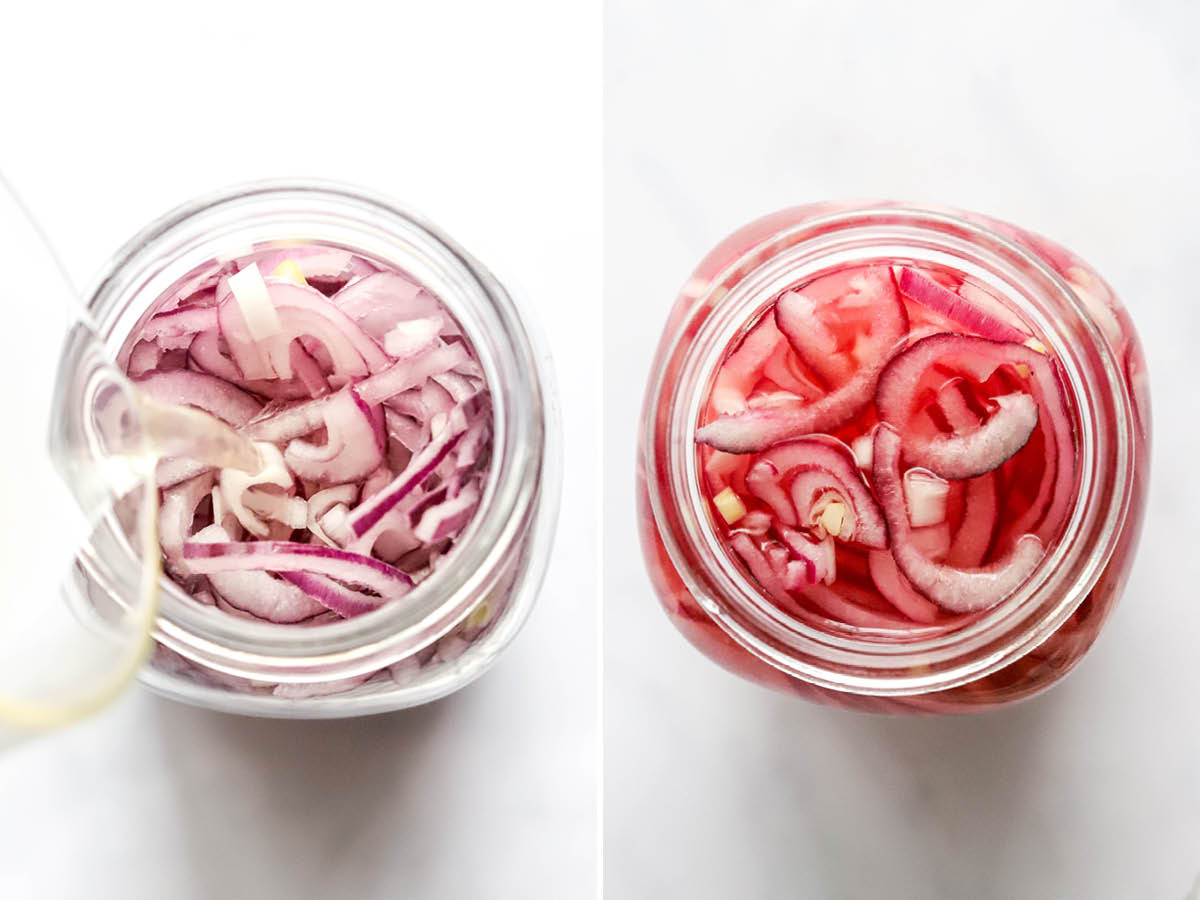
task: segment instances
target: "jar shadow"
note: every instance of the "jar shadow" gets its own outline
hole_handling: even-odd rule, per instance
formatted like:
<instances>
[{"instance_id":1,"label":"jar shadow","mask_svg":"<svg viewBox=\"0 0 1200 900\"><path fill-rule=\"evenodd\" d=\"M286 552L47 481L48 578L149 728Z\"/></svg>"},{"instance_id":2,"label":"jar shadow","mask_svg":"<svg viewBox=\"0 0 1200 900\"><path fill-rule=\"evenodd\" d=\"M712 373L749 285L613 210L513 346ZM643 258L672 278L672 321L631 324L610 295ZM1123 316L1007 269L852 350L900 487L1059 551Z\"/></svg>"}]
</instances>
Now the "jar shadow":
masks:
<instances>
[{"instance_id":1,"label":"jar shadow","mask_svg":"<svg viewBox=\"0 0 1200 900\"><path fill-rule=\"evenodd\" d=\"M194 708L156 698L149 715L165 754L179 768L168 783L178 792L181 842L193 863L186 879L196 897L235 896L253 888L258 896L307 896L332 879L355 881L354 871L370 871L383 858L396 855L407 831L421 847L438 840L438 823L426 813L427 796L415 797L446 732L453 731L466 705L457 695L423 706L381 715L335 720L297 720L252 718Z\"/></svg>"}]
</instances>

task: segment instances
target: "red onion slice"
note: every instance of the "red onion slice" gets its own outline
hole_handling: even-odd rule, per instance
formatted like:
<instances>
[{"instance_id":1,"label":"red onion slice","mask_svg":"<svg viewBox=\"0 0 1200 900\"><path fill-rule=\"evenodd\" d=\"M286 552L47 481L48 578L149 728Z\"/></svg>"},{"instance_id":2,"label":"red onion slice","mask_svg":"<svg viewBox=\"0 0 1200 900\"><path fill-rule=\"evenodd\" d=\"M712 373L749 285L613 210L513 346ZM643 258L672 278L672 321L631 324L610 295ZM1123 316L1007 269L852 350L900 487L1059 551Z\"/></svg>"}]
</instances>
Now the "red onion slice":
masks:
<instances>
[{"instance_id":1,"label":"red onion slice","mask_svg":"<svg viewBox=\"0 0 1200 900\"><path fill-rule=\"evenodd\" d=\"M219 378L201 373L185 370L157 372L136 379L134 383L148 395L159 402L192 406L198 408L235 427L244 426L258 411L261 404L251 396Z\"/></svg>"},{"instance_id":2,"label":"red onion slice","mask_svg":"<svg viewBox=\"0 0 1200 900\"><path fill-rule=\"evenodd\" d=\"M142 329L141 335L144 340L170 339L189 336L205 331L214 330L217 326L217 310L212 307L186 307L153 316Z\"/></svg>"},{"instance_id":3,"label":"red onion slice","mask_svg":"<svg viewBox=\"0 0 1200 900\"><path fill-rule=\"evenodd\" d=\"M126 370L128 375L136 379L158 367L161 350L155 342L142 340L138 342L131 351Z\"/></svg>"},{"instance_id":4,"label":"red onion slice","mask_svg":"<svg viewBox=\"0 0 1200 900\"><path fill-rule=\"evenodd\" d=\"M999 342L964 334L939 334L921 339L891 360L880 376L875 400L880 419L905 433L905 458L946 478L959 479L975 477L998 468L1026 444L1039 420L1040 411L1052 397L1058 400L1048 408L1054 429L1063 429L1069 442L1070 426L1052 367L1047 357L1020 344ZM913 433L909 426L922 396L917 389L923 375L936 364L967 373L975 382L984 383L1001 365L1027 365L1036 396L1020 393L996 398L997 410L981 425L967 433L926 437Z\"/></svg>"},{"instance_id":5,"label":"red onion slice","mask_svg":"<svg viewBox=\"0 0 1200 900\"><path fill-rule=\"evenodd\" d=\"M905 267L899 271L898 285L901 292L915 302L932 310L972 332L993 340L1021 343L1030 338L1029 334L994 316L950 289L911 268Z\"/></svg>"},{"instance_id":6,"label":"red onion slice","mask_svg":"<svg viewBox=\"0 0 1200 900\"><path fill-rule=\"evenodd\" d=\"M425 543L432 544L439 543L462 529L474 513L480 498L479 489L473 485L469 485L455 496L429 508L421 516L419 521L413 528L414 536Z\"/></svg>"},{"instance_id":7,"label":"red onion slice","mask_svg":"<svg viewBox=\"0 0 1200 900\"><path fill-rule=\"evenodd\" d=\"M962 521L954 535L946 559L947 564L962 568L973 568L981 565L992 542L998 514L998 507L994 473L990 473L967 482L964 500L964 511Z\"/></svg>"},{"instance_id":8,"label":"red onion slice","mask_svg":"<svg viewBox=\"0 0 1200 900\"><path fill-rule=\"evenodd\" d=\"M350 251L324 246L305 245L268 251L256 257L257 264L263 273L273 273L282 264L288 261L293 262L307 281L332 282L345 282L360 276L368 277L377 270L368 261Z\"/></svg>"},{"instance_id":9,"label":"red onion slice","mask_svg":"<svg viewBox=\"0 0 1200 900\"><path fill-rule=\"evenodd\" d=\"M277 572L301 571L324 575L345 583L358 585L375 591L388 600L407 594L414 582L407 574L392 566L371 557L329 547L288 541L210 542L193 540L184 544L182 555L192 573L208 575L251 570Z\"/></svg>"},{"instance_id":10,"label":"red onion slice","mask_svg":"<svg viewBox=\"0 0 1200 900\"><path fill-rule=\"evenodd\" d=\"M923 556L913 545L908 513L905 504L900 471L901 441L899 433L889 425L881 425L876 434L873 464L873 478L887 525L893 555L900 570L918 591L943 608L955 612L974 612L995 606L1024 583L1037 567L1044 555L1043 543L1033 534L1022 535L1008 556L988 566L968 570L935 563Z\"/></svg>"},{"instance_id":11,"label":"red onion slice","mask_svg":"<svg viewBox=\"0 0 1200 900\"><path fill-rule=\"evenodd\" d=\"M821 582L831 585L837 578L835 547L831 536L821 539L781 525L778 529L780 537L796 559L788 562L785 584L789 589L801 591L808 586Z\"/></svg>"},{"instance_id":12,"label":"red onion slice","mask_svg":"<svg viewBox=\"0 0 1200 900\"><path fill-rule=\"evenodd\" d=\"M880 266L855 271L847 280L836 275L816 281L816 299L807 291L788 291L780 297L775 306L775 318L777 326L799 358L829 384L840 383L849 378L853 370L851 355L839 352L839 339L829 325L841 307L893 308L899 303L890 269ZM864 365L878 357L880 350L878 337L873 335L859 350ZM840 286L836 292L822 298L821 282L830 282ZM898 336L882 348L887 349L898 340Z\"/></svg>"},{"instance_id":13,"label":"red onion slice","mask_svg":"<svg viewBox=\"0 0 1200 900\"><path fill-rule=\"evenodd\" d=\"M899 570L892 554L885 550L876 550L869 553L869 571L873 582L881 595L898 610L911 620L925 624L933 624L938 620L940 613L939 607L915 590L907 579Z\"/></svg>"},{"instance_id":14,"label":"red onion slice","mask_svg":"<svg viewBox=\"0 0 1200 900\"><path fill-rule=\"evenodd\" d=\"M378 608L383 601L383 597L374 597L347 588L327 576L304 572L280 572L281 578L299 588L326 608L344 618L348 618L364 614Z\"/></svg>"},{"instance_id":15,"label":"red onion slice","mask_svg":"<svg viewBox=\"0 0 1200 900\"><path fill-rule=\"evenodd\" d=\"M310 353L306 350L300 341L293 341L289 348L290 361L293 371L298 379L305 387L311 397L315 398L323 396L330 392L329 384L320 366Z\"/></svg>"},{"instance_id":16,"label":"red onion slice","mask_svg":"<svg viewBox=\"0 0 1200 900\"><path fill-rule=\"evenodd\" d=\"M212 474L206 473L184 482L176 487L164 491L159 513L159 537L165 557L170 561L180 558L183 545L190 535L197 507L212 489L215 478Z\"/></svg>"},{"instance_id":17,"label":"red onion slice","mask_svg":"<svg viewBox=\"0 0 1200 900\"><path fill-rule=\"evenodd\" d=\"M283 457L291 471L302 478L322 484L342 483L364 478L384 462L385 439L375 414L353 388L345 388L333 396L321 407L327 437L325 444L319 446L300 439L291 440Z\"/></svg>"},{"instance_id":18,"label":"red onion slice","mask_svg":"<svg viewBox=\"0 0 1200 900\"><path fill-rule=\"evenodd\" d=\"M470 401L463 407L456 408L449 417L445 425L420 452L414 455L407 468L397 476L387 488L355 509L348 523L357 538L363 538L399 502L424 481L451 452L468 429L471 418L484 407L478 399Z\"/></svg>"},{"instance_id":19,"label":"red onion slice","mask_svg":"<svg viewBox=\"0 0 1200 900\"><path fill-rule=\"evenodd\" d=\"M770 315L762 317L745 336L739 346L725 360L717 374L711 397L714 409L720 414L737 412L746 408L747 397L762 372L764 364L783 340Z\"/></svg>"},{"instance_id":20,"label":"red onion slice","mask_svg":"<svg viewBox=\"0 0 1200 900\"><path fill-rule=\"evenodd\" d=\"M399 360L383 371L359 383L356 388L362 398L370 405L381 403L405 391L422 385L433 377L455 369L469 360L469 355L462 343L452 343L412 358Z\"/></svg>"},{"instance_id":21,"label":"red onion slice","mask_svg":"<svg viewBox=\"0 0 1200 900\"><path fill-rule=\"evenodd\" d=\"M914 467L904 473L903 481L906 503L909 511L910 523L914 528L936 525L945 521L950 483L927 470Z\"/></svg>"},{"instance_id":22,"label":"red onion slice","mask_svg":"<svg viewBox=\"0 0 1200 900\"><path fill-rule=\"evenodd\" d=\"M783 524L791 526L817 527L822 521L831 502L841 502L847 509L836 537L866 546L882 548L886 546L886 532L881 511L862 475L853 454L842 442L826 435L812 435L776 447L758 459L747 474L746 485L749 491L769 505ZM799 477L802 496L798 496L795 482Z\"/></svg>"},{"instance_id":23,"label":"red onion slice","mask_svg":"<svg viewBox=\"0 0 1200 900\"><path fill-rule=\"evenodd\" d=\"M223 601L236 610L279 624L290 624L303 621L326 610L324 606L301 590L262 571L228 570L207 572L209 582ZM221 526L214 524L203 529L184 545L183 556L187 558L198 549L229 547L258 546L254 544L229 543L229 535Z\"/></svg>"},{"instance_id":24,"label":"red onion slice","mask_svg":"<svg viewBox=\"0 0 1200 900\"><path fill-rule=\"evenodd\" d=\"M786 440L808 434L834 431L854 420L874 396L876 383L894 347L903 339L908 327L908 319L903 305L889 277L886 286L880 285L876 303L871 308L871 322L862 367L838 388L812 403L766 410L753 410L722 416L698 429L696 438L699 442L730 453L746 453L759 451Z\"/></svg>"},{"instance_id":25,"label":"red onion slice","mask_svg":"<svg viewBox=\"0 0 1200 900\"><path fill-rule=\"evenodd\" d=\"M353 281L333 295L331 302L354 321L365 333L380 341L401 321L441 315L443 309L436 299L421 290L420 286L395 272L378 272Z\"/></svg>"}]
</instances>

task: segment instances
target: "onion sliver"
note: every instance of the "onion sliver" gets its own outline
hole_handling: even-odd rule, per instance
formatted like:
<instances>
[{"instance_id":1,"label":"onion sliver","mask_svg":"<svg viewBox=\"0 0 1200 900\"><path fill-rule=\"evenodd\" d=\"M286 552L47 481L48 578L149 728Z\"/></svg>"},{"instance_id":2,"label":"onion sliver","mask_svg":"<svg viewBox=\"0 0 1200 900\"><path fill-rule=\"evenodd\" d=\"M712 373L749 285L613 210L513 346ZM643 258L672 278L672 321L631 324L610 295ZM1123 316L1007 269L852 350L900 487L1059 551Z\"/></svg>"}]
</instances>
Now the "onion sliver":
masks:
<instances>
[{"instance_id":1,"label":"onion sliver","mask_svg":"<svg viewBox=\"0 0 1200 900\"><path fill-rule=\"evenodd\" d=\"M842 442L825 435L811 435L773 448L753 465L746 476L747 488L771 507L782 523L789 526L815 527L821 522L827 503L821 503L821 486L837 494L837 499L848 507L843 527L836 536L865 546L881 548L886 546L886 532L881 511L863 478L853 454ZM792 481L802 474L808 474L805 497L797 497Z\"/></svg>"},{"instance_id":2,"label":"onion sliver","mask_svg":"<svg viewBox=\"0 0 1200 900\"><path fill-rule=\"evenodd\" d=\"M345 583L357 584L375 591L387 599L403 596L413 585L413 579L401 570L374 558L334 548L288 541L223 542L210 543L193 540L184 544L182 555L192 573L209 575L215 573L252 570L277 572L302 571L325 575Z\"/></svg>"},{"instance_id":3,"label":"onion sliver","mask_svg":"<svg viewBox=\"0 0 1200 900\"><path fill-rule=\"evenodd\" d=\"M865 357L860 368L839 387L815 401L724 415L697 429L696 441L730 453L748 453L762 450L781 442L808 434L831 432L853 421L874 396L876 383L893 350L903 338L908 328L907 313L890 279L871 308L871 324Z\"/></svg>"},{"instance_id":4,"label":"onion sliver","mask_svg":"<svg viewBox=\"0 0 1200 900\"><path fill-rule=\"evenodd\" d=\"M905 267L900 270L898 285L901 292L915 302L932 310L973 332L990 339L1023 343L1030 335L992 315L950 289L911 268Z\"/></svg>"},{"instance_id":5,"label":"onion sliver","mask_svg":"<svg viewBox=\"0 0 1200 900\"><path fill-rule=\"evenodd\" d=\"M1033 534L1022 535L1007 556L986 567L962 569L936 563L923 556L913 545L900 472L901 440L899 433L889 425L881 425L876 434L873 458L873 478L887 524L892 553L900 570L918 591L943 608L955 612L971 612L989 608L999 603L1026 581L1043 558L1044 550L1041 540Z\"/></svg>"}]
</instances>

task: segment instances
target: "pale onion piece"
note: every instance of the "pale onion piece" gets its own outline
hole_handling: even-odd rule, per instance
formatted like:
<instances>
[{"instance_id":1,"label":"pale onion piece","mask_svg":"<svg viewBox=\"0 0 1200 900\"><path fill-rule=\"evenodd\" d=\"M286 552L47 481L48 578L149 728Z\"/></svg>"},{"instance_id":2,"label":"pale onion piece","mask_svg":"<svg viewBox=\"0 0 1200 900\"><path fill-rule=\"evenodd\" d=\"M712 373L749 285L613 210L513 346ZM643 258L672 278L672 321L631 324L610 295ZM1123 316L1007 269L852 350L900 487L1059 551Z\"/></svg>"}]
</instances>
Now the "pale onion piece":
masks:
<instances>
[{"instance_id":1,"label":"pale onion piece","mask_svg":"<svg viewBox=\"0 0 1200 900\"><path fill-rule=\"evenodd\" d=\"M272 301L265 282L256 264L252 264L228 278L228 284L234 298L244 318L250 336L256 341L263 341L281 333L283 329L278 313Z\"/></svg>"},{"instance_id":2,"label":"pale onion piece","mask_svg":"<svg viewBox=\"0 0 1200 900\"><path fill-rule=\"evenodd\" d=\"M332 507L319 521L320 529L313 529L328 545L336 547L345 547L353 541L355 536L348 522L349 514L349 507L341 502Z\"/></svg>"},{"instance_id":3,"label":"pale onion piece","mask_svg":"<svg viewBox=\"0 0 1200 900\"><path fill-rule=\"evenodd\" d=\"M723 519L729 524L734 524L746 515L747 509L741 499L731 488L727 487L713 497L713 502Z\"/></svg>"},{"instance_id":4,"label":"pale onion piece","mask_svg":"<svg viewBox=\"0 0 1200 900\"><path fill-rule=\"evenodd\" d=\"M874 428L871 431L854 439L850 446L856 461L860 468L869 471L872 465L874 437Z\"/></svg>"},{"instance_id":5,"label":"pale onion piece","mask_svg":"<svg viewBox=\"0 0 1200 900\"><path fill-rule=\"evenodd\" d=\"M240 524L253 534L264 538L270 530L266 523L245 506L243 494L253 486L271 484L285 489L292 487L293 479L284 461L283 455L275 445L265 442L253 442L263 464L257 473L247 473L236 469L228 468L222 470L219 477L220 490L228 507Z\"/></svg>"},{"instance_id":6,"label":"pale onion piece","mask_svg":"<svg viewBox=\"0 0 1200 900\"><path fill-rule=\"evenodd\" d=\"M293 529L306 528L308 519L307 502L304 498L263 492L250 489L243 494L244 505L258 515L283 523Z\"/></svg>"},{"instance_id":7,"label":"pale onion piece","mask_svg":"<svg viewBox=\"0 0 1200 900\"><path fill-rule=\"evenodd\" d=\"M307 285L308 283L298 264L293 259L289 258L280 262L272 271L271 275L277 277L289 280L299 284Z\"/></svg>"},{"instance_id":8,"label":"pale onion piece","mask_svg":"<svg viewBox=\"0 0 1200 900\"><path fill-rule=\"evenodd\" d=\"M910 524L915 528L935 525L944 521L947 513L947 502L950 486L949 482L939 477L929 470L921 468L912 468L905 472L903 478L903 486Z\"/></svg>"},{"instance_id":9,"label":"pale onion piece","mask_svg":"<svg viewBox=\"0 0 1200 900\"><path fill-rule=\"evenodd\" d=\"M399 321L383 336L384 350L391 356L398 358L416 354L437 344L444 322L444 318L432 316Z\"/></svg>"}]
</instances>

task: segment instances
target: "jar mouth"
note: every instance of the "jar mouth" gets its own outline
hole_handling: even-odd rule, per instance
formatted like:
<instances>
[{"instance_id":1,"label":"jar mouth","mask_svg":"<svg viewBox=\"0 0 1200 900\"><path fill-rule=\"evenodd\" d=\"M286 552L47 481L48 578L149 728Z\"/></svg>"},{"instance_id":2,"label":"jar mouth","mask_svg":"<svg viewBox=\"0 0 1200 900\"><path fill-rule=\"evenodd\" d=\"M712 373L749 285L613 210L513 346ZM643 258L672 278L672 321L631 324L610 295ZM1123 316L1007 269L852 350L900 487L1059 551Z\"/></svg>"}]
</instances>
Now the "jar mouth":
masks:
<instances>
[{"instance_id":1,"label":"jar mouth","mask_svg":"<svg viewBox=\"0 0 1200 900\"><path fill-rule=\"evenodd\" d=\"M408 273L446 306L471 342L490 389L494 417L492 459L479 506L447 560L398 602L363 615L309 629L245 620L195 603L166 575L160 579L161 601L154 639L195 662L232 675L267 681L323 681L375 671L425 648L459 624L502 581L521 538L536 513L547 447L546 409L538 359L511 297L495 277L451 238L423 217L364 190L331 183L307 180L258 182L205 195L162 216L125 244L113 258L90 295L88 307L102 341L112 350L120 346L153 302L199 266L264 249L315 243L344 249ZM84 559L90 575L120 596L142 565L115 517L110 517L108 543L122 547L120 559ZM510 640L530 609L511 610L512 621L493 626Z\"/></svg>"},{"instance_id":2,"label":"jar mouth","mask_svg":"<svg viewBox=\"0 0 1200 900\"><path fill-rule=\"evenodd\" d=\"M829 689L872 695L906 695L942 690L976 680L1020 657L1054 633L1088 595L1114 551L1128 508L1131 479L1132 418L1120 377L1119 364L1083 302L1057 273L1027 250L997 232L950 213L919 208L880 206L820 216L780 231L740 256L706 285L692 285L695 305L672 339L666 358L681 360L669 385L660 376L649 393L649 409L658 409L669 394L665 438L655 436L658 416L647 416L643 443L651 506L667 551L690 593L720 627L751 653L791 675ZM716 370L730 344L783 289L827 270L874 261L928 263L950 266L976 278L1015 305L1062 364L1065 385L1073 401L1078 445L1076 503L1061 535L1026 583L994 608L953 629L914 626L902 633L833 623L821 629L784 613L747 577L721 539L705 497L694 436ZM667 449L656 453L656 440Z\"/></svg>"}]
</instances>

